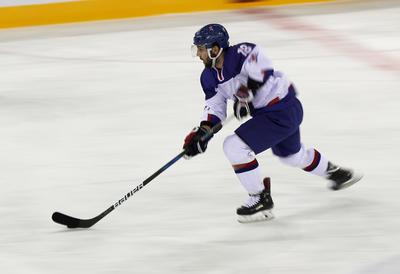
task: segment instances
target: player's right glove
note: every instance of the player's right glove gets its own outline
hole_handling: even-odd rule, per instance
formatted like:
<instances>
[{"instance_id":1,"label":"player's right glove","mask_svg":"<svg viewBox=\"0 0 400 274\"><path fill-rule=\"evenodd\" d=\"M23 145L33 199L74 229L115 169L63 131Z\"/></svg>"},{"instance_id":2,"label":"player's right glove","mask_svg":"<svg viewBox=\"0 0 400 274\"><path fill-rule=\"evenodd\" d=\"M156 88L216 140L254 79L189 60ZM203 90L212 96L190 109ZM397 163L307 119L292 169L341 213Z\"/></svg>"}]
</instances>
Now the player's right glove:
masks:
<instances>
[{"instance_id":1,"label":"player's right glove","mask_svg":"<svg viewBox=\"0 0 400 274\"><path fill-rule=\"evenodd\" d=\"M186 137L184 141L183 150L184 148L185 152L184 158L189 159L194 156L198 154L203 153L206 151L209 140L213 137L213 133L211 131L210 127L205 126L201 126L199 127L195 127Z\"/></svg>"},{"instance_id":2,"label":"player's right glove","mask_svg":"<svg viewBox=\"0 0 400 274\"><path fill-rule=\"evenodd\" d=\"M252 103L251 102L254 98L253 92L245 86L241 86L238 90L234 95L235 96L235 100L233 108L234 108L234 113L235 117L239 120L241 120L245 118L249 115L250 115L253 110L254 112L254 107Z\"/></svg>"}]
</instances>

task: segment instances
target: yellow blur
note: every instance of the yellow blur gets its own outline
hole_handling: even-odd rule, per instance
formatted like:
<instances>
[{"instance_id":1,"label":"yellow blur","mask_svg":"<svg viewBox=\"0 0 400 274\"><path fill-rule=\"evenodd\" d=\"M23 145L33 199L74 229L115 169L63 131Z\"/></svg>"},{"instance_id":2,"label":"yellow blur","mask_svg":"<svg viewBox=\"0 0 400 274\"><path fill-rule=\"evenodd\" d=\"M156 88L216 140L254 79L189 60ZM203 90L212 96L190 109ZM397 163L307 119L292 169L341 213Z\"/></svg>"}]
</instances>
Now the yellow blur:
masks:
<instances>
[{"instance_id":1,"label":"yellow blur","mask_svg":"<svg viewBox=\"0 0 400 274\"><path fill-rule=\"evenodd\" d=\"M112 19L134 17L138 17L171 13L178 13L202 11L232 9L236 9L248 7L265 6L319 2L332 2L332 0L283 0L255 1L201 0L195 0L191 1L185 0L104 0L80 0L72 2L53 3L8 7L0 7L0 28L7 28L38 25L42 25L86 21Z\"/></svg>"}]
</instances>

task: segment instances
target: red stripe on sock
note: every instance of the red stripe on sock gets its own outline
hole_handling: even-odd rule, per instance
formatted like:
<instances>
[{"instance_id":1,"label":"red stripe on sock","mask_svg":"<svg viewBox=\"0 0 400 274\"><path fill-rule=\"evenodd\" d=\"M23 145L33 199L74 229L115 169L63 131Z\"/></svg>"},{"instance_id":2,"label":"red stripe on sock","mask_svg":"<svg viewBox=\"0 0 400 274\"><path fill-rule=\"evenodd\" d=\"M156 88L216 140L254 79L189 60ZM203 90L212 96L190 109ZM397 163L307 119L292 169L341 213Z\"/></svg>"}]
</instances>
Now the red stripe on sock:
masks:
<instances>
[{"instance_id":1,"label":"red stripe on sock","mask_svg":"<svg viewBox=\"0 0 400 274\"><path fill-rule=\"evenodd\" d=\"M248 163L242 164L232 165L235 172L236 173L240 173L252 170L258 167L258 162L255 158L254 160Z\"/></svg>"},{"instance_id":2,"label":"red stripe on sock","mask_svg":"<svg viewBox=\"0 0 400 274\"><path fill-rule=\"evenodd\" d=\"M315 169L318 165L320 161L321 157L320 153L316 150L314 148L314 157L312 163L308 166L303 169L304 170L308 172L309 172Z\"/></svg>"}]
</instances>

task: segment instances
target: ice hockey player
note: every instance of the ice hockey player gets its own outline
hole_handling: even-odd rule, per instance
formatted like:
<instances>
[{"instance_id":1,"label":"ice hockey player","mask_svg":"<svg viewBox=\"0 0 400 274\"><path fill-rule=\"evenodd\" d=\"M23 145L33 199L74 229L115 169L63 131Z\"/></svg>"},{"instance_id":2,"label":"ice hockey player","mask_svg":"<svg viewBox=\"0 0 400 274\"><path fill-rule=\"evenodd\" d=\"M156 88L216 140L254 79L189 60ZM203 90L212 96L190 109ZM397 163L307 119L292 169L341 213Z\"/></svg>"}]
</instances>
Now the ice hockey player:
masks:
<instances>
[{"instance_id":1,"label":"ice hockey player","mask_svg":"<svg viewBox=\"0 0 400 274\"><path fill-rule=\"evenodd\" d=\"M264 151L271 148L274 155L278 156L283 163L331 180L331 190L339 190L351 186L363 177L349 169L334 164L327 160L324 155L313 148L306 147L301 143L299 127L302 121L303 113L302 105L296 96L296 90L294 86L282 72L276 70L270 60L259 46L247 42L229 46L229 34L221 24L208 24L195 33L192 48L193 56L198 56L203 62L205 67L201 75L200 82L205 95L205 106L203 115L199 126L195 127L185 138L183 147L186 151L185 158L189 158L206 151L207 145L212 136L206 139L202 138L218 123L225 120L227 116L227 99L234 100L234 114L239 121L251 115L251 118L242 123L233 133L225 139L223 147L226 156L232 165L233 169L249 196L246 202L237 209L238 222L250 222L273 219L272 209L274 205L271 195L269 177L263 180L258 162L255 156Z\"/></svg>"}]
</instances>

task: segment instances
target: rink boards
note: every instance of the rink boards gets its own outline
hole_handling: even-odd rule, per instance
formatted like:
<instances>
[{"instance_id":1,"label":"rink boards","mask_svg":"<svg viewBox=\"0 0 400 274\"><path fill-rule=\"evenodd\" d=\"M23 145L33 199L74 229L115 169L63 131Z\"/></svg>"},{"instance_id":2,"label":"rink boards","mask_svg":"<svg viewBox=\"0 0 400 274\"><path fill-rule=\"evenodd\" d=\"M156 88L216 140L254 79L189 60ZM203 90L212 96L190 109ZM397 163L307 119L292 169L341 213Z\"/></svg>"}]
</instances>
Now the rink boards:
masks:
<instances>
[{"instance_id":1,"label":"rink boards","mask_svg":"<svg viewBox=\"0 0 400 274\"><path fill-rule=\"evenodd\" d=\"M42 25L88 21L148 16L172 13L197 12L203 11L246 8L269 5L268 6L322 2L334 2L331 0L280 0L260 1L238 0L206 0L198 1L176 0L150 0L146 1L128 0L20 0L16 1L12 0L0 0L0 28L9 28L27 26Z\"/></svg>"}]
</instances>

